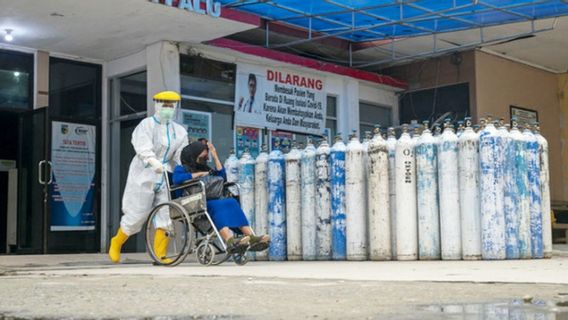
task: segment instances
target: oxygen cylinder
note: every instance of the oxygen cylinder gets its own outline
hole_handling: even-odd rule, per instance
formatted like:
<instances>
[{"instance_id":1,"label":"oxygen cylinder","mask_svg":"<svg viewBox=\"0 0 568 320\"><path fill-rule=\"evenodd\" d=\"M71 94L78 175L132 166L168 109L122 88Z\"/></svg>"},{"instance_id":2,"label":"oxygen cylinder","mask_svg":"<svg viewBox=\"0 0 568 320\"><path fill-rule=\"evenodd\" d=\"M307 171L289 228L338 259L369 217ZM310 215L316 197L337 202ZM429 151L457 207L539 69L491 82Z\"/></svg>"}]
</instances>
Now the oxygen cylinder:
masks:
<instances>
[{"instance_id":1,"label":"oxygen cylinder","mask_svg":"<svg viewBox=\"0 0 568 320\"><path fill-rule=\"evenodd\" d=\"M396 218L396 197L395 170L396 164L395 160L396 148L396 144L397 142L394 128L389 127L387 131L387 141L386 139L388 154L389 162L388 166L389 176L389 194L390 226L391 248L392 256L392 260L396 260L397 253Z\"/></svg>"},{"instance_id":2,"label":"oxygen cylinder","mask_svg":"<svg viewBox=\"0 0 568 320\"><path fill-rule=\"evenodd\" d=\"M530 208L531 218L530 222L531 240L531 248L532 258L544 258L544 247L542 233L542 211L541 194L540 171L539 145L536 137L529 128L525 128L523 134L526 139L526 150L529 186Z\"/></svg>"},{"instance_id":3,"label":"oxygen cylinder","mask_svg":"<svg viewBox=\"0 0 568 320\"><path fill-rule=\"evenodd\" d=\"M300 171L300 164L301 154L295 141L293 141L291 151L285 156L286 174L286 203L287 225L287 236L288 260L293 261L302 259L302 227L301 204L301 186L300 182L301 178Z\"/></svg>"},{"instance_id":4,"label":"oxygen cylinder","mask_svg":"<svg viewBox=\"0 0 568 320\"><path fill-rule=\"evenodd\" d=\"M499 154L503 151L501 147L502 143L500 137L494 124L489 121L480 133L479 155L480 161L480 200L482 240L482 258L486 260L506 259L505 244L505 220L503 208L503 177L502 173L503 159Z\"/></svg>"},{"instance_id":5,"label":"oxygen cylinder","mask_svg":"<svg viewBox=\"0 0 568 320\"><path fill-rule=\"evenodd\" d=\"M255 232L260 235L264 234L268 234L268 186L267 181L268 159L267 147L264 143L261 148L261 153L256 157L255 172ZM256 260L268 260L268 254L266 250L261 252L256 252Z\"/></svg>"},{"instance_id":6,"label":"oxygen cylinder","mask_svg":"<svg viewBox=\"0 0 568 320\"><path fill-rule=\"evenodd\" d=\"M439 125L435 125L434 127L434 131L433 136L438 143L440 142L442 130L440 126Z\"/></svg>"},{"instance_id":7,"label":"oxygen cylinder","mask_svg":"<svg viewBox=\"0 0 568 320\"><path fill-rule=\"evenodd\" d=\"M285 162L283 154L279 149L279 145L276 143L274 150L269 154L268 167L268 190L269 200L268 205L269 227L269 234L271 241L268 254L269 260L276 261L281 261L286 260L287 253L286 230L285 186Z\"/></svg>"},{"instance_id":8,"label":"oxygen cylinder","mask_svg":"<svg viewBox=\"0 0 568 320\"><path fill-rule=\"evenodd\" d=\"M331 183L331 204L332 212L331 216L332 226L332 260L346 260L346 236L345 191L345 155L346 147L339 133L335 138L334 144L330 151Z\"/></svg>"},{"instance_id":9,"label":"oxygen cylinder","mask_svg":"<svg viewBox=\"0 0 568 320\"><path fill-rule=\"evenodd\" d=\"M404 123L401 136L397 142L395 160L396 158L396 198L397 216L396 220L397 230L397 260L416 260L418 253L417 207L416 196L416 183L415 154L413 142L408 132L408 125Z\"/></svg>"},{"instance_id":10,"label":"oxygen cylinder","mask_svg":"<svg viewBox=\"0 0 568 320\"><path fill-rule=\"evenodd\" d=\"M365 151L363 146L359 141L355 133L350 136L350 140L346 148L346 160L345 162L346 172L346 246L347 260L366 260L367 256L367 246L366 241L367 237L365 209L366 205L365 180L366 180L364 163L365 155Z\"/></svg>"},{"instance_id":11,"label":"oxygen cylinder","mask_svg":"<svg viewBox=\"0 0 568 320\"><path fill-rule=\"evenodd\" d=\"M481 259L481 217L479 199L479 136L474 130L471 125L471 118L465 118L465 127L458 141L458 152L459 188L462 240L463 260L477 260Z\"/></svg>"},{"instance_id":12,"label":"oxygen cylinder","mask_svg":"<svg viewBox=\"0 0 568 320\"><path fill-rule=\"evenodd\" d=\"M316 258L319 260L329 260L331 257L331 240L332 236L331 223L331 185L329 161L330 153L330 146L324 138L317 149L316 152L316 194L317 204L315 207L316 219Z\"/></svg>"},{"instance_id":13,"label":"oxygen cylinder","mask_svg":"<svg viewBox=\"0 0 568 320\"><path fill-rule=\"evenodd\" d=\"M247 148L239 161L238 178L238 182L240 186L240 200L241 208L245 214L245 215L251 226L255 226L255 192L254 188L255 180L255 161Z\"/></svg>"},{"instance_id":14,"label":"oxygen cylinder","mask_svg":"<svg viewBox=\"0 0 568 320\"><path fill-rule=\"evenodd\" d=\"M504 210L505 222L506 256L507 259L520 259L519 232L520 223L519 200L519 195L516 189L515 181L515 177L517 169L515 166L515 151L514 144L508 131L504 123L497 129L502 138L504 147L502 151L504 155Z\"/></svg>"},{"instance_id":15,"label":"oxygen cylinder","mask_svg":"<svg viewBox=\"0 0 568 320\"><path fill-rule=\"evenodd\" d=\"M458 122L458 127L456 131L456 134L458 138L459 140L459 138L463 133L465 129L464 125L464 121L458 121L457 124Z\"/></svg>"},{"instance_id":16,"label":"oxygen cylinder","mask_svg":"<svg viewBox=\"0 0 568 320\"><path fill-rule=\"evenodd\" d=\"M303 260L316 260L316 215L315 210L316 204L315 200L316 190L316 150L310 138L308 140L306 147L301 153L301 206L302 228L302 248Z\"/></svg>"},{"instance_id":17,"label":"oxygen cylinder","mask_svg":"<svg viewBox=\"0 0 568 320\"><path fill-rule=\"evenodd\" d=\"M390 230L389 188L388 169L389 159L387 142L381 137L380 126L375 126L374 135L368 146L368 155L369 163L367 196L368 204L368 220L369 242L369 256L371 260L391 260L392 256Z\"/></svg>"},{"instance_id":18,"label":"oxygen cylinder","mask_svg":"<svg viewBox=\"0 0 568 320\"><path fill-rule=\"evenodd\" d=\"M461 232L461 220L459 198L458 156L458 138L454 131L449 119L447 119L444 130L441 136L438 154L438 169L440 212L441 255L443 260L458 260L462 258Z\"/></svg>"},{"instance_id":19,"label":"oxygen cylinder","mask_svg":"<svg viewBox=\"0 0 568 320\"><path fill-rule=\"evenodd\" d=\"M519 131L516 118L513 118L510 135L512 150L508 157L512 158L514 171L514 187L513 191L516 195L517 202L514 209L518 211L518 244L519 258L528 259L532 258L531 247L530 218L530 202L527 160L525 147L526 143L526 137Z\"/></svg>"},{"instance_id":20,"label":"oxygen cylinder","mask_svg":"<svg viewBox=\"0 0 568 320\"><path fill-rule=\"evenodd\" d=\"M235 150L231 148L229 157L226 160L224 164L225 169L227 177L227 182L236 183L238 182L238 177L239 159L236 157ZM230 187L229 190L234 194L238 194L238 188L234 187Z\"/></svg>"},{"instance_id":21,"label":"oxygen cylinder","mask_svg":"<svg viewBox=\"0 0 568 320\"><path fill-rule=\"evenodd\" d=\"M440 243L440 230L439 215L438 192L438 172L437 153L438 145L436 140L428 128L428 121L424 121L425 128L415 147L416 161L417 205L418 218L419 260L437 260L441 258Z\"/></svg>"},{"instance_id":22,"label":"oxygen cylinder","mask_svg":"<svg viewBox=\"0 0 568 320\"><path fill-rule=\"evenodd\" d=\"M536 125L535 128L535 135L539 144L540 162L540 171L541 193L542 215L542 228L543 238L544 258L552 258L552 238L551 215L550 188L549 184L550 180L549 169L548 141L540 134L540 126Z\"/></svg>"}]
</instances>

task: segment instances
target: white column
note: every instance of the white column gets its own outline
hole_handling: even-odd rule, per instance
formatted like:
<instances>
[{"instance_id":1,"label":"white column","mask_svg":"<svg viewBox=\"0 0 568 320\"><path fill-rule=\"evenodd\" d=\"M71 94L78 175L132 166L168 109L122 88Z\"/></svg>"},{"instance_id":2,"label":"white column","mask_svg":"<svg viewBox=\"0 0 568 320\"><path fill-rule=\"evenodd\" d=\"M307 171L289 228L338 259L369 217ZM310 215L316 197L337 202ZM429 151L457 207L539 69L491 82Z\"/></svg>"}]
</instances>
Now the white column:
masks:
<instances>
[{"instance_id":1,"label":"white column","mask_svg":"<svg viewBox=\"0 0 568 320\"><path fill-rule=\"evenodd\" d=\"M343 78L343 88L342 93L338 102L337 120L338 132L341 132L344 140L348 142L348 137L353 129L359 130L359 84L357 80L349 78Z\"/></svg>"},{"instance_id":2,"label":"white column","mask_svg":"<svg viewBox=\"0 0 568 320\"><path fill-rule=\"evenodd\" d=\"M179 49L174 43L163 41L148 45L146 49L147 73L147 97L148 115L154 114L152 98L156 93L163 91L175 91L180 93L180 62Z\"/></svg>"}]
</instances>

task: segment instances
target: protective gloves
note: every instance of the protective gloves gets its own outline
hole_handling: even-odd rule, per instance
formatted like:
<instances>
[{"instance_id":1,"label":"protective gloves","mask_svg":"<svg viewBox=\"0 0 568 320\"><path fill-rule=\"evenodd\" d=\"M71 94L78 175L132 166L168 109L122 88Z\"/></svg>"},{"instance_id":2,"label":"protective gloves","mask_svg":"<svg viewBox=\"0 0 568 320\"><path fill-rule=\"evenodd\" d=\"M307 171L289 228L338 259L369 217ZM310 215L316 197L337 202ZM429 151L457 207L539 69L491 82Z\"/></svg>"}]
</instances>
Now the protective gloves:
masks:
<instances>
[{"instance_id":1,"label":"protective gloves","mask_svg":"<svg viewBox=\"0 0 568 320\"><path fill-rule=\"evenodd\" d=\"M164 167L162 163L158 160L154 158L150 158L147 162L155 173L160 174L162 174L164 171Z\"/></svg>"}]
</instances>

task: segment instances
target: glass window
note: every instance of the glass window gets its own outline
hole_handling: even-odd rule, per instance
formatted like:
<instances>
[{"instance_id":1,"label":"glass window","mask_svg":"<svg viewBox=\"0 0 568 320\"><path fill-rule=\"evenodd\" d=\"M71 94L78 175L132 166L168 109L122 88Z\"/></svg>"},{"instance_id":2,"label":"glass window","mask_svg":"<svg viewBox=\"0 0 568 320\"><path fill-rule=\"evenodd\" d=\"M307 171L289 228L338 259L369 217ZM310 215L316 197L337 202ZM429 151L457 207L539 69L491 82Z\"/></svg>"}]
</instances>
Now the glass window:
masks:
<instances>
[{"instance_id":1,"label":"glass window","mask_svg":"<svg viewBox=\"0 0 568 320\"><path fill-rule=\"evenodd\" d=\"M69 117L98 118L100 115L101 77L101 66L99 65L85 63L56 58L50 58L50 77L49 102L52 115Z\"/></svg>"},{"instance_id":2,"label":"glass window","mask_svg":"<svg viewBox=\"0 0 568 320\"><path fill-rule=\"evenodd\" d=\"M383 128L387 127L392 126L392 111L390 107L386 107L372 104L364 102L360 102L359 107L360 126L359 131L361 137L364 137L365 132L368 131L372 132L375 125L379 125Z\"/></svg>"},{"instance_id":3,"label":"glass window","mask_svg":"<svg viewBox=\"0 0 568 320\"><path fill-rule=\"evenodd\" d=\"M199 57L194 57L183 55L180 57L181 63L181 91L183 95L234 102L235 95L235 83L236 65L207 59Z\"/></svg>"},{"instance_id":4,"label":"glass window","mask_svg":"<svg viewBox=\"0 0 568 320\"><path fill-rule=\"evenodd\" d=\"M34 65L33 55L0 50L0 108L32 109L33 103L33 98L32 94L33 86L33 63Z\"/></svg>"},{"instance_id":5,"label":"glass window","mask_svg":"<svg viewBox=\"0 0 568 320\"><path fill-rule=\"evenodd\" d=\"M327 105L326 128L329 129L329 139L328 143L332 143L333 139L337 132L337 98L333 96L327 96Z\"/></svg>"},{"instance_id":6,"label":"glass window","mask_svg":"<svg viewBox=\"0 0 568 320\"><path fill-rule=\"evenodd\" d=\"M228 105L219 104L195 100L183 99L181 107L183 109L199 111L211 113L211 120L212 126L211 130L212 134L212 142L216 148L221 161L224 162L229 155L231 148L233 148L234 137L233 122L233 107Z\"/></svg>"},{"instance_id":7,"label":"glass window","mask_svg":"<svg viewBox=\"0 0 568 320\"><path fill-rule=\"evenodd\" d=\"M144 72L133 74L119 79L120 83L120 116L125 115L147 111L147 74L145 70Z\"/></svg>"}]
</instances>

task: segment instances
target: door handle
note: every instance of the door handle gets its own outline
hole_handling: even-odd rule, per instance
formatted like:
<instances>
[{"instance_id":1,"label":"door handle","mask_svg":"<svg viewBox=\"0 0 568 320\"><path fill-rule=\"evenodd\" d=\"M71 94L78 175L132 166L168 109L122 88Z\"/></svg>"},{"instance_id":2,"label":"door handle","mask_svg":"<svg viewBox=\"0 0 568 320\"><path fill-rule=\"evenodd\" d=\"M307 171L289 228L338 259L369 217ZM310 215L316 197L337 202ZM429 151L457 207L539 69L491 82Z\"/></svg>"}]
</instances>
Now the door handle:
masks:
<instances>
[{"instance_id":1,"label":"door handle","mask_svg":"<svg viewBox=\"0 0 568 320\"><path fill-rule=\"evenodd\" d=\"M52 163L51 161L47 161L47 163L49 166L49 181L48 179L47 184L51 184L52 182L53 175L52 168Z\"/></svg>"},{"instance_id":2,"label":"door handle","mask_svg":"<svg viewBox=\"0 0 568 320\"><path fill-rule=\"evenodd\" d=\"M45 180L43 178L44 176L42 170L43 166L46 162L46 160L42 160L38 162L38 180L39 184L45 184Z\"/></svg>"}]
</instances>

